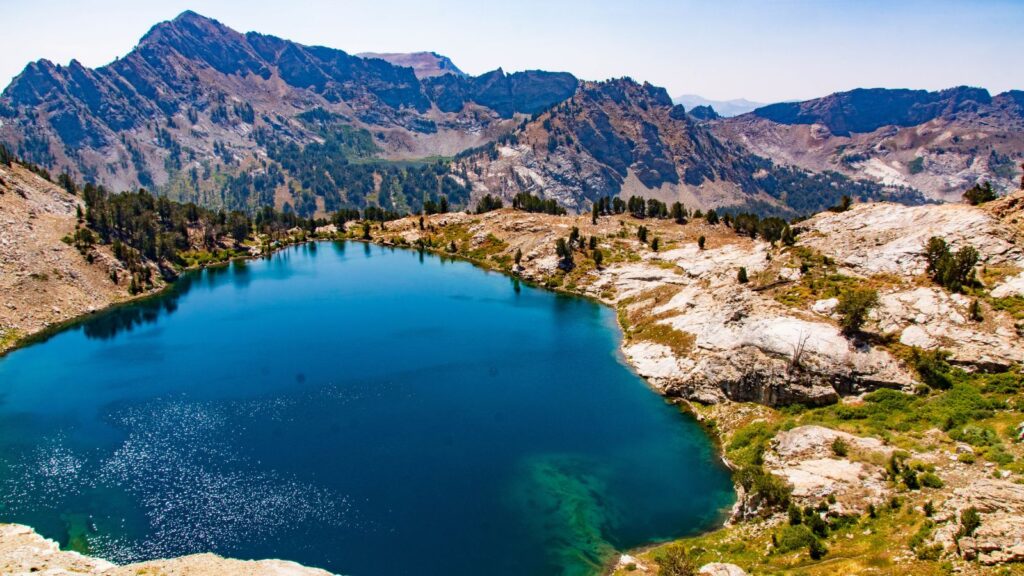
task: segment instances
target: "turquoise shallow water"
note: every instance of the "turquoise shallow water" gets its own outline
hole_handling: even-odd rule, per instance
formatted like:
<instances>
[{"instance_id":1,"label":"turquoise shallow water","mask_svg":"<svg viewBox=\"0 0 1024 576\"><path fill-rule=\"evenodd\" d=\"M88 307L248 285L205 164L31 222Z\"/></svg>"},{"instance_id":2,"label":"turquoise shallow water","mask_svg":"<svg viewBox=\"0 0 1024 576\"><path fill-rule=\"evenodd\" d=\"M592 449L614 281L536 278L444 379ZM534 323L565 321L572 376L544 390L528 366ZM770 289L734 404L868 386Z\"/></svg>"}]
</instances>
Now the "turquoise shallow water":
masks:
<instances>
[{"instance_id":1,"label":"turquoise shallow water","mask_svg":"<svg viewBox=\"0 0 1024 576\"><path fill-rule=\"evenodd\" d=\"M0 520L31 524L46 536L115 560L129 561L204 551L246 558L280 557L351 575L547 575L592 573L613 551L712 528L733 498L729 477L699 425L652 393L618 358L614 312L593 302L552 294L460 262L368 245L323 243L288 249L268 258L187 276L170 294L109 312L0 359Z\"/></svg>"}]
</instances>

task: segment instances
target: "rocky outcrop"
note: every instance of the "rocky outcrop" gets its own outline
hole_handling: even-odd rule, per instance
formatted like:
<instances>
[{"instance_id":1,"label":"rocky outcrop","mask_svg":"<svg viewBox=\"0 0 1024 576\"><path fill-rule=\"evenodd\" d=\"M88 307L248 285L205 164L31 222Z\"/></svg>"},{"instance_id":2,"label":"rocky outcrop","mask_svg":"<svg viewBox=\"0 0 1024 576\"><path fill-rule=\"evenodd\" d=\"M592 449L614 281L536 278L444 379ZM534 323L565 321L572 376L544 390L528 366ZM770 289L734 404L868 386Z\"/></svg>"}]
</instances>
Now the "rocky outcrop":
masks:
<instances>
[{"instance_id":1,"label":"rocky outcrop","mask_svg":"<svg viewBox=\"0 0 1024 576\"><path fill-rule=\"evenodd\" d=\"M424 91L442 112L459 112L468 104L475 104L495 110L502 118L511 118L517 113L534 114L568 98L576 91L577 79L572 74L540 71L526 71L507 74L500 68L474 78L461 75L436 75L424 81Z\"/></svg>"},{"instance_id":2,"label":"rocky outcrop","mask_svg":"<svg viewBox=\"0 0 1024 576\"><path fill-rule=\"evenodd\" d=\"M848 271L863 276L885 273L914 277L925 272L926 264L924 248L931 237L945 238L953 251L967 245L978 249L982 265L1024 266L1024 246L1015 232L981 209L964 205L907 206L887 203L865 203L856 205L842 213L823 212L800 224L799 228L805 231L800 238L801 243L833 257Z\"/></svg>"},{"instance_id":3,"label":"rocky outcrop","mask_svg":"<svg viewBox=\"0 0 1024 576\"><path fill-rule=\"evenodd\" d=\"M871 505L881 505L892 493L884 469L868 460L886 459L894 452L892 448L873 438L860 437L819 426L802 426L778 434L772 441L769 449L764 456L764 465L767 470L785 480L793 489L792 498L800 506L815 506L832 496L836 502L830 506L830 511L839 514L861 514ZM845 454L839 456L834 448L837 441L845 446Z\"/></svg>"},{"instance_id":4,"label":"rocky outcrop","mask_svg":"<svg viewBox=\"0 0 1024 576\"><path fill-rule=\"evenodd\" d=\"M142 574L158 574L162 576L331 576L329 572L281 560L244 561L224 558L211 554L201 554L118 566L101 559L89 557L70 551L61 551L56 542L44 538L28 527L14 524L0 524L0 573L12 576L25 576L32 574L59 576L134 576Z\"/></svg>"},{"instance_id":5,"label":"rocky outcrop","mask_svg":"<svg viewBox=\"0 0 1024 576\"><path fill-rule=\"evenodd\" d=\"M948 293L939 288L922 287L891 292L881 297L879 306L872 314L881 333L897 335L902 344L928 350L940 348L951 352L950 360L956 363L971 365L988 370L1004 370L1024 360L1024 351L1021 347L1019 337L1010 318L996 315L986 324L969 319L969 308L972 300L964 295Z\"/></svg>"},{"instance_id":6,"label":"rocky outcrop","mask_svg":"<svg viewBox=\"0 0 1024 576\"><path fill-rule=\"evenodd\" d=\"M1017 230L1019 234L1024 235L1024 177L1022 177L1021 190L1007 195L994 201L984 204L983 208L1010 228Z\"/></svg>"},{"instance_id":7,"label":"rocky outcrop","mask_svg":"<svg viewBox=\"0 0 1024 576\"><path fill-rule=\"evenodd\" d=\"M976 559L983 564L995 564L1009 562L1024 561L1024 486L1009 481L986 478L978 478L969 485L956 490L942 506L936 520L944 524L936 530L935 540L951 551L958 549L965 558ZM970 535L959 535L961 518L964 511L974 508L980 515L980 524Z\"/></svg>"},{"instance_id":8,"label":"rocky outcrop","mask_svg":"<svg viewBox=\"0 0 1024 576\"><path fill-rule=\"evenodd\" d=\"M706 105L701 106L695 106L689 110L689 114L694 118L700 121L715 120L721 118L712 106Z\"/></svg>"},{"instance_id":9,"label":"rocky outcrop","mask_svg":"<svg viewBox=\"0 0 1024 576\"><path fill-rule=\"evenodd\" d=\"M893 276L902 281L881 293L880 304L871 314L880 334L897 337L902 344L928 349L943 348L952 352L951 361L984 369L1005 369L1024 360L1024 349L1020 345L1020 336L1012 318L1007 315L987 314L984 323L971 319L969 312L972 299L960 294L953 294L937 286L919 286L920 282L931 284L924 276L926 270L925 247L932 236L945 239L954 251L969 246L978 250L980 265L1012 270L1024 270L1024 245L1021 234L992 215L990 211L964 205L935 205L912 207L882 203L856 205L843 213L823 213L801 223L800 243L833 258L843 273L862 278ZM1021 274L1007 277L988 286L993 297L1015 295L1024 285ZM814 311L830 317L835 309L823 300L815 305Z\"/></svg>"},{"instance_id":10,"label":"rocky outcrop","mask_svg":"<svg viewBox=\"0 0 1024 576\"><path fill-rule=\"evenodd\" d=\"M707 287L693 286L684 289L658 310L667 317L661 323L695 336L694 353L691 357L675 359L674 364L665 361L668 351L643 343L626 346L624 350L639 372L666 392L707 403L726 399L776 405L796 403L824 404L836 401L840 394L877 386L899 387L908 386L911 380L893 358L883 351L857 348L832 324L807 320L795 316L783 307L735 283L731 273L739 266L724 267L728 275Z\"/></svg>"},{"instance_id":11,"label":"rocky outcrop","mask_svg":"<svg viewBox=\"0 0 1024 576\"><path fill-rule=\"evenodd\" d=\"M698 576L747 576L747 572L735 564L718 562L705 564L698 569Z\"/></svg>"}]
</instances>

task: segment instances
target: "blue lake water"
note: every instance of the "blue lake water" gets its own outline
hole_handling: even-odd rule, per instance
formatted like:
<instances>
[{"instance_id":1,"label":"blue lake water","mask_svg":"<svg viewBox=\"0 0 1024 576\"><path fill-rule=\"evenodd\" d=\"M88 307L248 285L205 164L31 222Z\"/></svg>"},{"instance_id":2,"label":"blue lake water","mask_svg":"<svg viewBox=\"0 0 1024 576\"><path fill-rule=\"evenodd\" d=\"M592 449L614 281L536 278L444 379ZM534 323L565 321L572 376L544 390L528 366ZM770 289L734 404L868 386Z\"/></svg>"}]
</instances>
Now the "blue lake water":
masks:
<instances>
[{"instance_id":1,"label":"blue lake water","mask_svg":"<svg viewBox=\"0 0 1024 576\"><path fill-rule=\"evenodd\" d=\"M618 357L614 312L590 301L548 293L458 261L361 244L324 243L287 249L268 258L185 276L168 295L113 310L0 359L0 522L23 522L63 544L122 562L207 551L243 558L284 558L350 575L590 575L617 550L713 528L733 500L729 477L700 426L649 389Z\"/></svg>"}]
</instances>

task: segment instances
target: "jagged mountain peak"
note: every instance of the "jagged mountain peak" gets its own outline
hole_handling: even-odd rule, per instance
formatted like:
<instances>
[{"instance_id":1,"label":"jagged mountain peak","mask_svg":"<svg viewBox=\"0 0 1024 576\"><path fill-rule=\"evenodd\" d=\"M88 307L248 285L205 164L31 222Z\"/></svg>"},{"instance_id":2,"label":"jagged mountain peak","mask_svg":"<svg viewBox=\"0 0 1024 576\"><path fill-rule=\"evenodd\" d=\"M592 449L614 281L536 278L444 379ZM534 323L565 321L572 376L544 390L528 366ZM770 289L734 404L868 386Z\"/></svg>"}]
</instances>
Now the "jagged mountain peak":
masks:
<instances>
[{"instance_id":1,"label":"jagged mountain peak","mask_svg":"<svg viewBox=\"0 0 1024 576\"><path fill-rule=\"evenodd\" d=\"M639 83L629 77L623 77L601 81L590 81L582 83L580 92L584 97L603 98L608 98L618 104L641 103L671 108L674 104L666 89L655 86L647 82Z\"/></svg>"},{"instance_id":2,"label":"jagged mountain peak","mask_svg":"<svg viewBox=\"0 0 1024 576\"><path fill-rule=\"evenodd\" d=\"M187 10L170 20L160 22L151 27L142 37L139 42L139 46L164 41L170 38L191 38L200 43L206 43L212 38L218 36L234 36L237 41L242 35L215 19L201 15L191 10Z\"/></svg>"}]
</instances>

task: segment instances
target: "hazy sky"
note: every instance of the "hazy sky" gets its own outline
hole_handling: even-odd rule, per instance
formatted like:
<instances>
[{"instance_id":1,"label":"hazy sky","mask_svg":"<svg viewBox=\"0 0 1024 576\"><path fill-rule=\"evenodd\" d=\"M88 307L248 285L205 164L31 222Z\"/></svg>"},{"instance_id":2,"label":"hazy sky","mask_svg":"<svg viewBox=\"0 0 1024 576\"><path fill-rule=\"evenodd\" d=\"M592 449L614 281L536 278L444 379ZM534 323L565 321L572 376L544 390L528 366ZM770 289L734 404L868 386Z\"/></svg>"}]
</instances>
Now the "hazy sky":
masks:
<instances>
[{"instance_id":1,"label":"hazy sky","mask_svg":"<svg viewBox=\"0 0 1024 576\"><path fill-rule=\"evenodd\" d=\"M586 80L626 75L666 87L673 96L690 92L714 99L745 97L761 101L810 98L856 87L902 87L936 89L962 84L986 87L995 93L1011 88L1024 89L1024 0L833 0L627 1L589 0L515 0L500 2L473 0L370 0L289 2L254 0L185 1L175 0L0 0L0 17L3 21L3 56L0 60L0 84L5 85L31 60L46 58L65 65L72 57L93 68L128 52L151 25L191 8L241 31L256 30L308 44L326 45L351 52L432 50L449 56L466 72L476 74L502 66L505 70L540 69L569 71Z\"/></svg>"}]
</instances>

